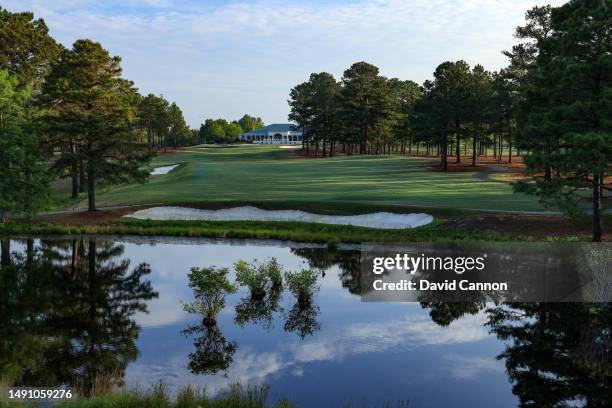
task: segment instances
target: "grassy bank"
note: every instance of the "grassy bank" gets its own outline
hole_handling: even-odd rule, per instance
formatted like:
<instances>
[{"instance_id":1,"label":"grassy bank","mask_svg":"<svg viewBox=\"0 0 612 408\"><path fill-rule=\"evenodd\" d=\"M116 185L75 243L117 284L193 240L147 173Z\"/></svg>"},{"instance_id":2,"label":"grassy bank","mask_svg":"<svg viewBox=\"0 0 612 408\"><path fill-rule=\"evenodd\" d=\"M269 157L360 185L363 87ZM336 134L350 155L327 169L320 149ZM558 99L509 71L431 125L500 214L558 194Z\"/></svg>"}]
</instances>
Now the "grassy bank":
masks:
<instances>
[{"instance_id":1,"label":"grassy bank","mask_svg":"<svg viewBox=\"0 0 612 408\"><path fill-rule=\"evenodd\" d=\"M388 206L496 211L543 211L536 198L523 194L514 194L510 185L479 178L475 172L439 172L426 167L430 159L398 156L343 156L331 158L309 159L298 156L292 151L274 146L255 146L249 145L229 149L213 148L193 148L183 151L158 156L152 163L152 167L176 164L181 165L168 174L151 176L146 184L114 187L100 192L97 198L99 206L142 205L196 205L220 200L231 203L251 202L261 205L271 202L282 202L289 206L300 205L307 210L317 210L307 204L324 203L333 207L341 207L348 203L375 206Z\"/></svg>"},{"instance_id":2,"label":"grassy bank","mask_svg":"<svg viewBox=\"0 0 612 408\"><path fill-rule=\"evenodd\" d=\"M10 223L0 226L0 235L60 235L83 234L154 236L207 237L247 239L273 239L303 242L337 243L382 242L419 242L469 239L478 240L506 240L517 239L505 235L475 231L468 231L449 227L440 221L419 228L390 230L314 223L290 222L236 221L159 221L122 218L105 224L76 226L41 222L33 223Z\"/></svg>"}]
</instances>

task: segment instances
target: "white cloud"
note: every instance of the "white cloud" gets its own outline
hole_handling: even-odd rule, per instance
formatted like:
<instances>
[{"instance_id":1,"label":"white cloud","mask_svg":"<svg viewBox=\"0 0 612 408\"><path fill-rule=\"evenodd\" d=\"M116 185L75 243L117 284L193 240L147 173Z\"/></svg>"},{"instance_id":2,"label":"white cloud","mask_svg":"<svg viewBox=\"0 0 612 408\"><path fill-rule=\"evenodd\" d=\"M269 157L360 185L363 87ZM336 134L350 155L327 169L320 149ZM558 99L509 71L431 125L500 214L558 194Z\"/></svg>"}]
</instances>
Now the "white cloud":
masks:
<instances>
[{"instance_id":1,"label":"white cloud","mask_svg":"<svg viewBox=\"0 0 612 408\"><path fill-rule=\"evenodd\" d=\"M303 363L317 361L328 361L341 360L349 355L354 354L383 352L389 350L411 350L419 347L457 344L481 341L489 336L484 325L486 319L483 313L469 318L458 319L449 327L442 327L436 324L426 315L412 315L400 316L391 320L380 322L351 324L344 327L336 332L297 344L293 346L294 361Z\"/></svg>"},{"instance_id":2,"label":"white cloud","mask_svg":"<svg viewBox=\"0 0 612 408\"><path fill-rule=\"evenodd\" d=\"M480 376L484 373L497 373L505 371L503 362L492 358L479 357L455 355L447 355L443 358L451 363L451 375L456 378L467 380L474 379Z\"/></svg>"},{"instance_id":3,"label":"white cloud","mask_svg":"<svg viewBox=\"0 0 612 408\"><path fill-rule=\"evenodd\" d=\"M126 77L134 80L142 92L162 93L180 104L191 126L198 125L205 116L235 118L246 112L261 115L268 122L286 121L288 90L314 71L328 71L339 77L352 62L365 60L378 65L384 75L423 81L444 60L461 58L471 63L481 63L491 70L505 65L505 59L499 52L512 46L514 27L522 23L524 12L531 6L545 2L526 0L411 0L356 0L352 2L307 1L303 0L201 3L166 0L141 0L98 2L91 0L7 0L4 6L11 10L31 9L46 20L53 35L66 45L81 37L91 37L122 57Z\"/></svg>"}]
</instances>

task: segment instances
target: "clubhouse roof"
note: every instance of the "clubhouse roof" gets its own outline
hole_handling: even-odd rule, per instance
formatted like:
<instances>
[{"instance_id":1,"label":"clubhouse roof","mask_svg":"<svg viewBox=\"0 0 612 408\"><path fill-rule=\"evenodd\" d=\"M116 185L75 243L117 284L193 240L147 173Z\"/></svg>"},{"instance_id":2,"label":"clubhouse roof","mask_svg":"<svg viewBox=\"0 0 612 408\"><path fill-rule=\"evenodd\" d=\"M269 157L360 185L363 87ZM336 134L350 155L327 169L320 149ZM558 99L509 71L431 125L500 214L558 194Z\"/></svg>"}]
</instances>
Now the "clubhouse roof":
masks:
<instances>
[{"instance_id":1,"label":"clubhouse roof","mask_svg":"<svg viewBox=\"0 0 612 408\"><path fill-rule=\"evenodd\" d=\"M293 124L272 124L267 126L244 133L240 135L240 141L250 142L258 144L298 144L302 142L302 135L303 133L301 128Z\"/></svg>"}]
</instances>

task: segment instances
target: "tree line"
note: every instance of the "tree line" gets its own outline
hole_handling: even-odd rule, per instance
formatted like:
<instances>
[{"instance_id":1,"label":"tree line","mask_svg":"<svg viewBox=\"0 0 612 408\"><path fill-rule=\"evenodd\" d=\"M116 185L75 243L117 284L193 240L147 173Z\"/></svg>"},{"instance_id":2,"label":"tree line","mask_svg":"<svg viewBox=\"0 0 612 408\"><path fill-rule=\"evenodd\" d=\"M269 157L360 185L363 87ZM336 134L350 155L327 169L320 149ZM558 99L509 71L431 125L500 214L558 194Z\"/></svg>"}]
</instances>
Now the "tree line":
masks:
<instances>
[{"instance_id":1,"label":"tree line","mask_svg":"<svg viewBox=\"0 0 612 408\"><path fill-rule=\"evenodd\" d=\"M72 182L72 197L76 198L80 192L87 192L89 211L95 210L95 191L98 186L128 182L143 182L148 174L144 167L152 157L154 147L179 146L185 143L190 133L179 107L161 97L140 95L132 82L122 77L121 57L112 56L97 42L87 39L76 40L70 49L62 46L50 36L44 20L35 18L31 12L12 13L0 7L0 148L2 152L0 160L3 176L0 180L0 205L3 223L7 220L9 211L32 213L46 204L49 191L49 182L55 178L69 178Z\"/></svg>"},{"instance_id":2,"label":"tree line","mask_svg":"<svg viewBox=\"0 0 612 408\"><path fill-rule=\"evenodd\" d=\"M239 141L239 135L262 127L264 126L264 122L260 117L256 117L245 114L241 119L229 122L225 119L206 119L204 123L202 123L198 132L198 142L211 144L214 143L234 143Z\"/></svg>"},{"instance_id":3,"label":"tree line","mask_svg":"<svg viewBox=\"0 0 612 408\"><path fill-rule=\"evenodd\" d=\"M315 156L335 156L339 145L343 154L354 155L404 153L433 155L439 158L440 169L448 171L450 159L460 164L465 159L472 165L489 152L500 161L505 156L510 163L517 154L523 157L530 178L514 184L515 190L537 195L544 205L559 208L570 214L590 213L593 221L593 241L601 241L604 202L611 192L612 119L612 3L599 0L573 0L559 7L539 6L526 11L526 25L517 27L515 36L519 41L511 50L502 52L508 57L508 66L495 72L488 71L481 65L471 66L463 60L442 62L435 70L432 78L419 85L413 81L381 76L377 67L366 62L357 62L345 71L339 81L327 72L312 73L308 80L291 89L288 102L290 107L289 119L295 121L304 131L304 147L308 154L314 146Z\"/></svg>"},{"instance_id":4,"label":"tree line","mask_svg":"<svg viewBox=\"0 0 612 408\"><path fill-rule=\"evenodd\" d=\"M156 151L208 142L222 143L237 140L238 134L264 125L260 118L247 115L229 124L225 120L207 121L198 129L190 129L179 106L160 95L141 95L132 82L122 77L121 58L112 55L97 42L87 39L79 39L68 49L52 38L43 19L35 19L31 12L12 13L0 7L0 152L0 170L0 209L2 222L6 222L10 212L32 214L48 203L50 182L57 178L71 180L71 198L77 199L80 193L87 193L89 211L95 210L96 189L108 185L132 182L144 182L148 174L146 167Z\"/></svg>"}]
</instances>

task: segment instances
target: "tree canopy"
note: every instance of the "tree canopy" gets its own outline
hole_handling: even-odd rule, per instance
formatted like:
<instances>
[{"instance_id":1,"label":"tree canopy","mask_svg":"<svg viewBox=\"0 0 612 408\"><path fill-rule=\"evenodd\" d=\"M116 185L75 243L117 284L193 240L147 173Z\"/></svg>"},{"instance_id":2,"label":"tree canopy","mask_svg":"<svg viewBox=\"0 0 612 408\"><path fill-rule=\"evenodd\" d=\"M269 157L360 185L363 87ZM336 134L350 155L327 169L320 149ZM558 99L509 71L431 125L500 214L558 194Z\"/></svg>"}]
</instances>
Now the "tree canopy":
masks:
<instances>
[{"instance_id":1,"label":"tree canopy","mask_svg":"<svg viewBox=\"0 0 612 408\"><path fill-rule=\"evenodd\" d=\"M142 166L150 160L150 154L144 152L134 133L134 126L137 117L138 95L131 82L121 77L120 57L112 57L100 44L89 40L76 40L72 49L64 51L59 61L52 69L43 88L43 92L48 108L45 115L45 121L52 145L70 146L70 152L57 162L57 166L69 165L74 168L76 162L81 166L86 176L89 211L95 210L95 190L98 185L113 184L137 181L143 182L148 174Z\"/></svg>"}]
</instances>

